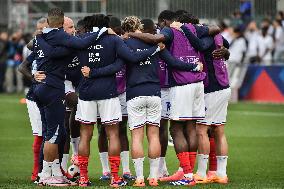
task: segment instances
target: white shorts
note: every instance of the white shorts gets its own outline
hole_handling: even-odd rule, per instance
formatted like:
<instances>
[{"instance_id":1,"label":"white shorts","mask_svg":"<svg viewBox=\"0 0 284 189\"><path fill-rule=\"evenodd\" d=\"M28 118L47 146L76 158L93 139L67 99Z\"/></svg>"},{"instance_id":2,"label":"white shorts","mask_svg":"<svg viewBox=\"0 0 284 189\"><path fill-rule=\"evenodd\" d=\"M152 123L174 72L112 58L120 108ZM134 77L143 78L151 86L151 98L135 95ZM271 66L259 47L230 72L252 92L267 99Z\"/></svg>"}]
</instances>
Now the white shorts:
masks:
<instances>
[{"instance_id":1,"label":"white shorts","mask_svg":"<svg viewBox=\"0 0 284 189\"><path fill-rule=\"evenodd\" d=\"M120 106L119 97L109 99L101 100L88 101L84 101L80 99L78 101L77 110L75 118L78 121L85 124L95 124L97 121L98 114L100 116L102 124L113 124L118 122L122 120L121 108Z\"/></svg>"},{"instance_id":2,"label":"white shorts","mask_svg":"<svg viewBox=\"0 0 284 189\"><path fill-rule=\"evenodd\" d=\"M161 116L162 119L169 119L170 113L171 104L170 101L170 89L168 88L162 88L161 91L161 103L162 107Z\"/></svg>"},{"instance_id":3,"label":"white shorts","mask_svg":"<svg viewBox=\"0 0 284 189\"><path fill-rule=\"evenodd\" d=\"M198 123L207 125L216 126L227 124L226 123L227 109L229 100L231 95L231 89L229 88L221 90L206 94L205 95L205 104L206 108L205 115L205 119L203 120L198 121Z\"/></svg>"},{"instance_id":4,"label":"white shorts","mask_svg":"<svg viewBox=\"0 0 284 189\"><path fill-rule=\"evenodd\" d=\"M120 102L122 115L123 117L127 117L128 116L127 109L126 96L126 92L123 93L118 96Z\"/></svg>"},{"instance_id":5,"label":"white shorts","mask_svg":"<svg viewBox=\"0 0 284 189\"><path fill-rule=\"evenodd\" d=\"M32 127L32 131L34 136L42 136L42 126L41 115L38 107L35 101L26 100L28 112L30 120L31 125Z\"/></svg>"},{"instance_id":6,"label":"white shorts","mask_svg":"<svg viewBox=\"0 0 284 189\"><path fill-rule=\"evenodd\" d=\"M160 125L161 113L161 98L157 96L140 96L127 101L128 121L129 126L130 130L131 130L142 127L146 124L150 124L158 126Z\"/></svg>"},{"instance_id":7,"label":"white shorts","mask_svg":"<svg viewBox=\"0 0 284 189\"><path fill-rule=\"evenodd\" d=\"M170 103L171 101L170 118L172 120L178 120L182 121L193 120L197 120L204 119L205 115L204 89L204 86L202 82L197 82L199 83L194 83L181 86L177 86L170 88Z\"/></svg>"},{"instance_id":8,"label":"white shorts","mask_svg":"<svg viewBox=\"0 0 284 189\"><path fill-rule=\"evenodd\" d=\"M71 81L67 80L64 81L65 89L65 95L68 95L70 93L75 92L75 89Z\"/></svg>"}]
</instances>

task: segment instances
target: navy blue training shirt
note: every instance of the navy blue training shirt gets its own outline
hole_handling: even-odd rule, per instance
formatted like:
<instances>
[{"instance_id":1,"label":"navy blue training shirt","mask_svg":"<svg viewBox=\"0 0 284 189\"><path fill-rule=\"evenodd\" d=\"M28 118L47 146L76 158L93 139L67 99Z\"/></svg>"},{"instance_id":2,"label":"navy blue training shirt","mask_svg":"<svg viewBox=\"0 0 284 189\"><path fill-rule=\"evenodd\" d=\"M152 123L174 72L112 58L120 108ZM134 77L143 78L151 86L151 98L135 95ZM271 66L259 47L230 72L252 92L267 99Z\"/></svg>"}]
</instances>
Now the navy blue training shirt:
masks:
<instances>
[{"instance_id":1,"label":"navy blue training shirt","mask_svg":"<svg viewBox=\"0 0 284 189\"><path fill-rule=\"evenodd\" d=\"M66 78L64 79L71 81L74 87L76 88L78 87L81 80L83 76L81 72L81 66L79 61L78 56L70 56L69 63L68 61L67 67L65 71L66 75Z\"/></svg>"},{"instance_id":2,"label":"navy blue training shirt","mask_svg":"<svg viewBox=\"0 0 284 189\"><path fill-rule=\"evenodd\" d=\"M121 61L120 59L131 62L138 62L144 60L151 55L157 50L157 46L152 47L146 50L140 52L136 52L128 48L127 46L121 38L115 35L105 35L97 41L97 43L84 50L78 51L78 57L83 66L88 66L92 71L101 68L105 67L112 64L116 61ZM87 101L96 100L100 100L113 98L118 96L116 82L116 76L114 72L113 74L95 78L91 77L82 79L79 88L79 99ZM90 33L82 34L82 38L90 35Z\"/></svg>"},{"instance_id":3,"label":"navy blue training shirt","mask_svg":"<svg viewBox=\"0 0 284 189\"><path fill-rule=\"evenodd\" d=\"M68 34L61 28L57 29L56 27L52 29L45 29L42 35L38 38L43 38L47 43L53 47L59 47L57 46L66 47L60 49L61 53L57 56L52 55L48 56L47 54L49 51L41 44L45 43L41 41L39 42L35 42L39 44L34 45L34 47L39 56L37 60L38 71L44 71L46 75L46 79L42 82L48 85L59 89L64 90L65 71L68 63L70 63L70 54L76 49L83 49L88 47L96 41L99 36L99 33L94 33L90 34L87 38L80 38Z\"/></svg>"},{"instance_id":4,"label":"navy blue training shirt","mask_svg":"<svg viewBox=\"0 0 284 189\"><path fill-rule=\"evenodd\" d=\"M189 71L196 69L197 65L192 64L188 64L170 55L169 51L166 49L158 53L147 58L147 60L135 63L127 61L123 61L119 59L114 63L102 68L95 69L91 69L90 77L95 78L113 74L121 70L125 63L126 65L126 93L127 101L139 96L160 96L160 89L161 91L160 83L160 79L158 74L159 58L165 61L169 67L182 70ZM131 38L126 40L126 44L132 49L137 52L142 50L151 48L152 46L142 41L135 38Z\"/></svg>"},{"instance_id":5,"label":"navy blue training shirt","mask_svg":"<svg viewBox=\"0 0 284 189\"><path fill-rule=\"evenodd\" d=\"M31 70L32 75L36 70L33 70L37 68L36 67L35 63L36 65L35 57L36 55L33 51L26 59L27 62L29 63L28 66ZM33 88L35 83L33 80L32 83L29 89L29 90L26 95L26 99L31 100L29 101L34 101L34 99Z\"/></svg>"}]
</instances>

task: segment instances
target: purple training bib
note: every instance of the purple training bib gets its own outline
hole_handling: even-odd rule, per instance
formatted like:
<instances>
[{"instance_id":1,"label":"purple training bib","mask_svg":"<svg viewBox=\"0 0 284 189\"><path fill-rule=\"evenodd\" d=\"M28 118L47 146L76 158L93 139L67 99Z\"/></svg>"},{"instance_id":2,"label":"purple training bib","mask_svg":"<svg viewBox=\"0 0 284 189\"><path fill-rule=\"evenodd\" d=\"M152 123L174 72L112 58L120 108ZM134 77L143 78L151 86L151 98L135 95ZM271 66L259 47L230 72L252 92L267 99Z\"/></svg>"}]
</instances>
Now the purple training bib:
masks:
<instances>
[{"instance_id":1,"label":"purple training bib","mask_svg":"<svg viewBox=\"0 0 284 189\"><path fill-rule=\"evenodd\" d=\"M200 57L199 52L195 50L189 42L185 35L181 32L177 30L172 28L172 30L174 34L174 39L171 46L170 50L172 55L176 58L180 59L186 63L195 64L200 61ZM199 81L203 81L206 75L204 72L198 72L182 71L173 69L172 72L174 78L178 85L179 84L187 84L199 82ZM195 35L197 35L195 27L191 24L186 24L185 26Z\"/></svg>"}]
</instances>

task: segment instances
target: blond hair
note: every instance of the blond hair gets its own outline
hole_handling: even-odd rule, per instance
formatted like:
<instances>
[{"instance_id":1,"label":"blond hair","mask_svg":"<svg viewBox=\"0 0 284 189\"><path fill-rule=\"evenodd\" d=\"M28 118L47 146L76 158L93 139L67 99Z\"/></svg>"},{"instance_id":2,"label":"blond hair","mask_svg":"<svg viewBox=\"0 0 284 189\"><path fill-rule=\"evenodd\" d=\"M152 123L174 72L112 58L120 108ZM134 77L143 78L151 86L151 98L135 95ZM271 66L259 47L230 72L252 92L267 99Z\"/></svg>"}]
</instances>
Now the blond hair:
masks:
<instances>
[{"instance_id":1,"label":"blond hair","mask_svg":"<svg viewBox=\"0 0 284 189\"><path fill-rule=\"evenodd\" d=\"M126 32L135 32L137 30L142 30L143 28L143 26L140 19L138 17L134 16L129 16L125 18L122 23L122 29Z\"/></svg>"}]
</instances>

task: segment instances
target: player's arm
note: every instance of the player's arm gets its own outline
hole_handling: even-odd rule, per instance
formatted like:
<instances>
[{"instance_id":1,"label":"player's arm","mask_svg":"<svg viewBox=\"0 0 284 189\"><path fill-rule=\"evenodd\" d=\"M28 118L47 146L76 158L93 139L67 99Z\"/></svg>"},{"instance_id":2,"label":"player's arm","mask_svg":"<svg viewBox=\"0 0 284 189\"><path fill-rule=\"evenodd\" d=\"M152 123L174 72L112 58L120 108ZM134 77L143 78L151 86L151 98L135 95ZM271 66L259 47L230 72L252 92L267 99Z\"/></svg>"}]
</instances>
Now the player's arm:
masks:
<instances>
[{"instance_id":1,"label":"player's arm","mask_svg":"<svg viewBox=\"0 0 284 189\"><path fill-rule=\"evenodd\" d=\"M161 42L165 42L166 39L164 35L162 34L158 34L154 35L149 33L136 33L132 32L127 35L130 37L131 37L139 39L147 43L152 44L157 44Z\"/></svg>"},{"instance_id":2,"label":"player's arm","mask_svg":"<svg viewBox=\"0 0 284 189\"><path fill-rule=\"evenodd\" d=\"M80 37L70 35L64 32L60 38L61 45L69 48L78 49L84 49L89 47L90 46L98 39L102 36L106 34L108 30L107 28L103 28L97 32L92 32L90 36L83 38L78 38Z\"/></svg>"},{"instance_id":3,"label":"player's arm","mask_svg":"<svg viewBox=\"0 0 284 189\"><path fill-rule=\"evenodd\" d=\"M169 67L174 68L179 70L190 71L202 71L203 67L202 63L194 64L188 64L178 59L177 59L171 55L167 49L165 49L159 53L161 59L164 60Z\"/></svg>"},{"instance_id":4,"label":"player's arm","mask_svg":"<svg viewBox=\"0 0 284 189\"><path fill-rule=\"evenodd\" d=\"M112 75L118 72L122 69L124 65L124 61L122 59L118 58L117 58L114 63L111 64L107 66L100 68L96 68L90 69L89 76L89 78L96 78L109 75ZM84 68L85 67L81 68L84 69ZM83 71L82 72L83 74Z\"/></svg>"},{"instance_id":5,"label":"player's arm","mask_svg":"<svg viewBox=\"0 0 284 189\"><path fill-rule=\"evenodd\" d=\"M171 42L173 39L173 33L170 27L165 27L161 30L160 34L155 34L155 35L147 33L134 33L132 32L127 35L130 37L131 37L139 39L147 43L152 44L157 44L162 42L165 43L171 43Z\"/></svg>"},{"instance_id":6,"label":"player's arm","mask_svg":"<svg viewBox=\"0 0 284 189\"><path fill-rule=\"evenodd\" d=\"M69 55L72 52L71 49L65 48L67 47L60 46L56 46L54 47L48 44L41 36L37 36L36 38L37 42L43 51L44 55L51 58L56 58Z\"/></svg>"},{"instance_id":7,"label":"player's arm","mask_svg":"<svg viewBox=\"0 0 284 189\"><path fill-rule=\"evenodd\" d=\"M213 43L213 41L212 37L205 37L201 39L200 39L196 36L184 25L183 26L182 24L181 29L191 44L196 50L200 51L204 51L208 49Z\"/></svg>"},{"instance_id":8,"label":"player's arm","mask_svg":"<svg viewBox=\"0 0 284 189\"><path fill-rule=\"evenodd\" d=\"M34 60L35 59L35 55L33 51L18 67L18 71L21 73L27 78L32 81L33 80L33 76L31 72L30 66Z\"/></svg>"},{"instance_id":9,"label":"player's arm","mask_svg":"<svg viewBox=\"0 0 284 189\"><path fill-rule=\"evenodd\" d=\"M214 26L209 26L208 29L208 33L210 36L214 36L220 33L221 31L221 30L218 26L212 25Z\"/></svg>"},{"instance_id":10,"label":"player's arm","mask_svg":"<svg viewBox=\"0 0 284 189\"><path fill-rule=\"evenodd\" d=\"M228 60L230 56L230 53L228 49L229 49L229 44L227 40L223 37L222 36L223 40L223 46L221 48L217 49L212 52L212 55L214 59L220 59L225 58L223 59Z\"/></svg>"},{"instance_id":11,"label":"player's arm","mask_svg":"<svg viewBox=\"0 0 284 189\"><path fill-rule=\"evenodd\" d=\"M154 46L142 51L137 51L135 52L129 48L123 40L119 38L116 38L116 51L118 56L123 59L129 62L133 62L136 63L142 61L155 54L161 50L161 47L157 45Z\"/></svg>"}]
</instances>

